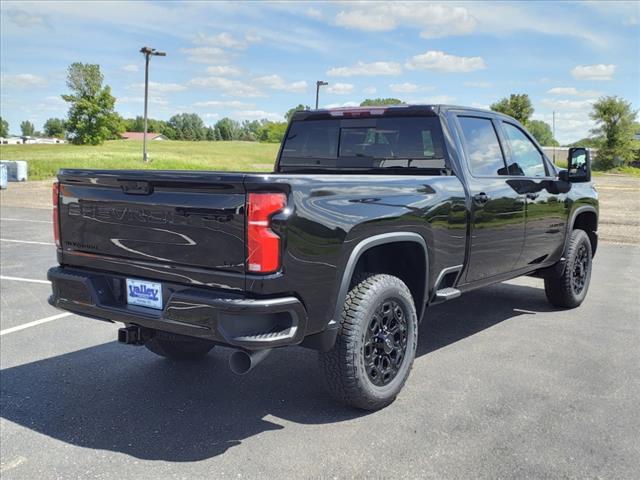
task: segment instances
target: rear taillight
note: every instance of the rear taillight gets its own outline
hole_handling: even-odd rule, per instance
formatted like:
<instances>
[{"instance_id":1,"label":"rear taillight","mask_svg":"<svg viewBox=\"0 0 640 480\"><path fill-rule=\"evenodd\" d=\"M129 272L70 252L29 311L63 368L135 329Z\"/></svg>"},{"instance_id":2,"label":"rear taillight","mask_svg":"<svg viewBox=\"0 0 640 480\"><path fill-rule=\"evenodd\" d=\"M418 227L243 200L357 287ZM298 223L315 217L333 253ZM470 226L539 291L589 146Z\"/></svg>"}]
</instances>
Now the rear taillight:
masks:
<instances>
[{"instance_id":1,"label":"rear taillight","mask_svg":"<svg viewBox=\"0 0 640 480\"><path fill-rule=\"evenodd\" d=\"M61 248L60 236L59 209L59 195L60 191L59 186L59 182L54 182L52 188L53 215L53 230L55 243L57 248Z\"/></svg>"},{"instance_id":2,"label":"rear taillight","mask_svg":"<svg viewBox=\"0 0 640 480\"><path fill-rule=\"evenodd\" d=\"M286 195L282 193L249 193L247 199L247 270L252 273L274 273L280 268L280 238L271 228L271 217L276 213L284 209L286 205Z\"/></svg>"}]
</instances>

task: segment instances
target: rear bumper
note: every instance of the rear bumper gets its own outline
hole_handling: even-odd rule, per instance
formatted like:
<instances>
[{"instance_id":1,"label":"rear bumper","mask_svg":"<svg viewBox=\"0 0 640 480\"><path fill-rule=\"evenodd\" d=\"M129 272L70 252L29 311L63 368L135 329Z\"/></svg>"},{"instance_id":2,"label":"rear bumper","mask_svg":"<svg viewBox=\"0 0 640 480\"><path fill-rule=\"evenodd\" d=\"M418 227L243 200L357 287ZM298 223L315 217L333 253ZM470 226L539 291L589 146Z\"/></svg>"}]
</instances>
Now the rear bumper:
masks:
<instances>
[{"instance_id":1,"label":"rear bumper","mask_svg":"<svg viewBox=\"0 0 640 480\"><path fill-rule=\"evenodd\" d=\"M47 272L52 285L52 294L48 301L54 307L96 319L138 325L142 327L212 340L218 343L251 350L298 344L304 340L307 323L307 313L301 302L294 296L263 299L254 299L234 293L223 293L206 288L196 288L175 284L163 283L163 310L127 305L125 277L81 269L54 267Z\"/></svg>"}]
</instances>

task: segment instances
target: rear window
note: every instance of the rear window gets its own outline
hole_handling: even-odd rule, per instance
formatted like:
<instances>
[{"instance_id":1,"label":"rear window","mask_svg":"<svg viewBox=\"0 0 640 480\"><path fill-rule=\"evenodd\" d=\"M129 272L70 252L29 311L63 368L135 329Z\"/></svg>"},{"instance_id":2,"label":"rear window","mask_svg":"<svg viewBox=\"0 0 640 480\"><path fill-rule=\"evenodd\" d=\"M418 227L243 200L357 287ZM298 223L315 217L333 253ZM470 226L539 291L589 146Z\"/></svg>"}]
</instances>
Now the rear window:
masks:
<instances>
[{"instance_id":1,"label":"rear window","mask_svg":"<svg viewBox=\"0 0 640 480\"><path fill-rule=\"evenodd\" d=\"M289 170L306 167L323 168L365 169L378 168L412 168L445 169L445 159L441 127L439 117L385 117L379 118L310 120L297 121L292 124L284 143L279 164Z\"/></svg>"}]
</instances>

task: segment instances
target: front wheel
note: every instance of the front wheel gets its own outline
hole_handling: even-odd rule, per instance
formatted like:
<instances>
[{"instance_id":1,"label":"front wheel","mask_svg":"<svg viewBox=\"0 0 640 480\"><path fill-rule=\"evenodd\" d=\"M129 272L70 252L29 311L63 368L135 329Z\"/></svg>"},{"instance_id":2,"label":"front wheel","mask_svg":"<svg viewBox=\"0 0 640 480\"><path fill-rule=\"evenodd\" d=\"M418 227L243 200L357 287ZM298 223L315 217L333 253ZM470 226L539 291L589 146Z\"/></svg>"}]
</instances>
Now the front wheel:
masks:
<instances>
[{"instance_id":1,"label":"front wheel","mask_svg":"<svg viewBox=\"0 0 640 480\"><path fill-rule=\"evenodd\" d=\"M563 274L559 277L555 277L545 278L545 291L548 301L553 305L557 307L568 308L574 308L580 305L584 301L589 287L592 267L592 252L590 240L586 232L582 230L573 230L571 234L565 255L566 262Z\"/></svg>"},{"instance_id":2,"label":"front wheel","mask_svg":"<svg viewBox=\"0 0 640 480\"><path fill-rule=\"evenodd\" d=\"M342 403L366 410L375 410L385 407L394 401L408 377L415 357L417 341L417 315L411 293L407 287L399 278L384 273L367 276L356 284L348 294L343 309L340 329L335 345L330 351L320 354L321 365L324 371L328 388L332 396Z\"/></svg>"},{"instance_id":3,"label":"front wheel","mask_svg":"<svg viewBox=\"0 0 640 480\"><path fill-rule=\"evenodd\" d=\"M145 347L152 352L160 356L179 361L194 361L202 358L215 346L213 342L197 338L157 331L154 336L145 343Z\"/></svg>"}]
</instances>

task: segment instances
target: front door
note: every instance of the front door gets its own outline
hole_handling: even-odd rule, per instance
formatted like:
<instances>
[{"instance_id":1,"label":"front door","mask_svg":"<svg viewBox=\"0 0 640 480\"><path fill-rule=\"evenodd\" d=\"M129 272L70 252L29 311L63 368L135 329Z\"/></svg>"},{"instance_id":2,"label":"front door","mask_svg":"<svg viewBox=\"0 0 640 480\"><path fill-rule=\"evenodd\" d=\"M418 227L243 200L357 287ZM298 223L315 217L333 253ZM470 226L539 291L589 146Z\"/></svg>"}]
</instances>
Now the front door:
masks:
<instances>
[{"instance_id":1,"label":"front door","mask_svg":"<svg viewBox=\"0 0 640 480\"><path fill-rule=\"evenodd\" d=\"M458 118L468 173L468 183L472 201L470 250L465 282L473 282L514 270L521 253L524 241L525 207L524 195L519 194L507 183L508 173L503 149L498 138L496 127L492 119L476 116L458 116Z\"/></svg>"},{"instance_id":2,"label":"front door","mask_svg":"<svg viewBox=\"0 0 640 480\"><path fill-rule=\"evenodd\" d=\"M529 186L526 196L525 244L517 266L522 267L541 263L563 246L566 223L566 215L564 202L565 194L553 193L549 191L549 185L553 184L555 177L546 162L542 153L524 131L516 125L505 121L502 126L512 164Z\"/></svg>"}]
</instances>

